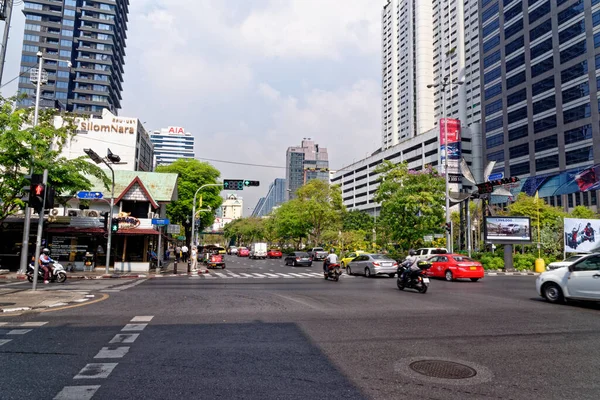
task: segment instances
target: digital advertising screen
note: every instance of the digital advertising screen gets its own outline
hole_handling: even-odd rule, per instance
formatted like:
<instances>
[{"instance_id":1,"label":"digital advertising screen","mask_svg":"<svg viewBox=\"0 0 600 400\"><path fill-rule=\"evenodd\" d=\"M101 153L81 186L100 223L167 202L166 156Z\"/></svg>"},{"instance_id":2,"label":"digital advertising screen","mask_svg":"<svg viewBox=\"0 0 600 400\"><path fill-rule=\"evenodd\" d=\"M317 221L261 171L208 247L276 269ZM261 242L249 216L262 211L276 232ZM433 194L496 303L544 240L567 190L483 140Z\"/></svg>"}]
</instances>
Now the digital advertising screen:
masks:
<instances>
[{"instance_id":1,"label":"digital advertising screen","mask_svg":"<svg viewBox=\"0 0 600 400\"><path fill-rule=\"evenodd\" d=\"M485 240L491 242L516 243L527 243L532 241L531 232L530 219L527 217L485 217Z\"/></svg>"}]
</instances>

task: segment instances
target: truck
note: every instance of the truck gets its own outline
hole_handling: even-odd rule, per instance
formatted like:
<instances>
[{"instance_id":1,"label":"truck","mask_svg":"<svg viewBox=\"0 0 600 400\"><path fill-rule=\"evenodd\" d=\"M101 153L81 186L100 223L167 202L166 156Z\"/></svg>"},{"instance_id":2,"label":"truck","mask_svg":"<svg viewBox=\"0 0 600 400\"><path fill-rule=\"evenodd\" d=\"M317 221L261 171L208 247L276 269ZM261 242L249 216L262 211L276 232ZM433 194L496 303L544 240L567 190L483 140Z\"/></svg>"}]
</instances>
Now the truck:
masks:
<instances>
[{"instance_id":1,"label":"truck","mask_svg":"<svg viewBox=\"0 0 600 400\"><path fill-rule=\"evenodd\" d=\"M253 243L251 246L250 252L249 254L249 258L254 259L265 259L267 256L267 243Z\"/></svg>"},{"instance_id":2,"label":"truck","mask_svg":"<svg viewBox=\"0 0 600 400\"><path fill-rule=\"evenodd\" d=\"M320 260L324 260L328 256L328 252L326 251L321 247L313 247L308 253L312 260L316 261Z\"/></svg>"}]
</instances>

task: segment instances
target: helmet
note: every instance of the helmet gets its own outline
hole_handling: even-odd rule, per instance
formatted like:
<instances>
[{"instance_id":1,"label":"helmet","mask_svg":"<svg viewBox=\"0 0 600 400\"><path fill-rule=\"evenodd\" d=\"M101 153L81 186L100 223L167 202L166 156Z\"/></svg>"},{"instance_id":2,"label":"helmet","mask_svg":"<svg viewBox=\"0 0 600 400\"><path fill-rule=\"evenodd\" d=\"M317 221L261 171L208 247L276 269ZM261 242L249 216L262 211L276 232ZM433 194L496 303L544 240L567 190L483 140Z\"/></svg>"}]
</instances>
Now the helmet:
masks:
<instances>
[{"instance_id":1,"label":"helmet","mask_svg":"<svg viewBox=\"0 0 600 400\"><path fill-rule=\"evenodd\" d=\"M414 249L410 249L409 251L409 255L411 256L415 256L416 255L416 251Z\"/></svg>"},{"instance_id":2,"label":"helmet","mask_svg":"<svg viewBox=\"0 0 600 400\"><path fill-rule=\"evenodd\" d=\"M335 249L331 248L329 252L330 254L334 254L335 253Z\"/></svg>"},{"instance_id":3,"label":"helmet","mask_svg":"<svg viewBox=\"0 0 600 400\"><path fill-rule=\"evenodd\" d=\"M47 248L43 248L42 253L48 255L50 254L50 250Z\"/></svg>"}]
</instances>

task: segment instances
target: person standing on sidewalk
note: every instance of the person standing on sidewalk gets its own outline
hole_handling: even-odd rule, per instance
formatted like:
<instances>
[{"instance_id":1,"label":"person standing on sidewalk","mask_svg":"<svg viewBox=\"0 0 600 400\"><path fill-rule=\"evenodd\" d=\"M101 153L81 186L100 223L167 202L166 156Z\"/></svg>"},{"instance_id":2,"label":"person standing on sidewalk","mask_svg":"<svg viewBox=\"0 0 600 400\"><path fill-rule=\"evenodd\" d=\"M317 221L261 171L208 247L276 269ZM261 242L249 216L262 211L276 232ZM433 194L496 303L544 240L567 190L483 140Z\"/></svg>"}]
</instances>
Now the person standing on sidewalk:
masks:
<instances>
[{"instance_id":1,"label":"person standing on sidewalk","mask_svg":"<svg viewBox=\"0 0 600 400\"><path fill-rule=\"evenodd\" d=\"M191 268L193 272L196 272L197 270L197 256L198 256L197 252L197 248L196 246L192 246L191 255Z\"/></svg>"},{"instance_id":2,"label":"person standing on sidewalk","mask_svg":"<svg viewBox=\"0 0 600 400\"><path fill-rule=\"evenodd\" d=\"M178 244L175 249L175 256L176 262L179 262L181 257L181 248Z\"/></svg>"},{"instance_id":3,"label":"person standing on sidewalk","mask_svg":"<svg viewBox=\"0 0 600 400\"><path fill-rule=\"evenodd\" d=\"M187 262L188 260L188 251L189 251L188 247L184 244L181 249L182 253L183 262Z\"/></svg>"}]
</instances>

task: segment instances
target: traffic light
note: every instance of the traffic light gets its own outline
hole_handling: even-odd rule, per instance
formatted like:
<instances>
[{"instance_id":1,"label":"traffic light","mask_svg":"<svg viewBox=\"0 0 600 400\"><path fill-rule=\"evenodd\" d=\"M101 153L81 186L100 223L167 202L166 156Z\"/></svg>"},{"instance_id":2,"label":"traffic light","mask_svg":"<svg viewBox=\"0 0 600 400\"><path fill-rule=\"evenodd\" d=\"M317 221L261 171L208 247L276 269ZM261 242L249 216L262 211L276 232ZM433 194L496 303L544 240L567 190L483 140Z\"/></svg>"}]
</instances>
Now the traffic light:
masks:
<instances>
[{"instance_id":1,"label":"traffic light","mask_svg":"<svg viewBox=\"0 0 600 400\"><path fill-rule=\"evenodd\" d=\"M42 183L32 183L30 188L29 199L29 206L34 209L37 213L41 213L43 208L43 204L46 193L45 185Z\"/></svg>"},{"instance_id":2,"label":"traffic light","mask_svg":"<svg viewBox=\"0 0 600 400\"><path fill-rule=\"evenodd\" d=\"M21 200L29 205L32 196L31 193L31 189L33 184L40 183L43 181L43 176L40 174L33 174L24 176L24 180L23 185L24 185L21 190L23 194L21 197Z\"/></svg>"},{"instance_id":3,"label":"traffic light","mask_svg":"<svg viewBox=\"0 0 600 400\"><path fill-rule=\"evenodd\" d=\"M492 193L495 186L500 186L512 183L515 183L521 180L517 177L511 177L507 178L504 178L496 180L488 181L483 183L477 184L479 194Z\"/></svg>"},{"instance_id":4,"label":"traffic light","mask_svg":"<svg viewBox=\"0 0 600 400\"><path fill-rule=\"evenodd\" d=\"M446 231L449 233L451 233L451 223L446 223L444 226Z\"/></svg>"},{"instance_id":5,"label":"traffic light","mask_svg":"<svg viewBox=\"0 0 600 400\"><path fill-rule=\"evenodd\" d=\"M113 218L111 222L111 231L113 234L118 232L119 229L119 225L118 221Z\"/></svg>"},{"instance_id":6,"label":"traffic light","mask_svg":"<svg viewBox=\"0 0 600 400\"><path fill-rule=\"evenodd\" d=\"M46 188L46 192L45 199L46 197L45 204L45 209L49 210L54 208L55 189L53 187L47 186Z\"/></svg>"},{"instance_id":7,"label":"traffic light","mask_svg":"<svg viewBox=\"0 0 600 400\"><path fill-rule=\"evenodd\" d=\"M243 190L244 186L244 182L243 180L229 179L225 179L223 183L223 185L224 189L231 190Z\"/></svg>"},{"instance_id":8,"label":"traffic light","mask_svg":"<svg viewBox=\"0 0 600 400\"><path fill-rule=\"evenodd\" d=\"M104 229L107 233L108 231L108 226L109 216L109 212L106 212L102 213L102 215L104 218Z\"/></svg>"},{"instance_id":9,"label":"traffic light","mask_svg":"<svg viewBox=\"0 0 600 400\"><path fill-rule=\"evenodd\" d=\"M248 187L249 186L259 186L260 184L260 182L259 181L249 180L245 180L244 182L244 186Z\"/></svg>"}]
</instances>

